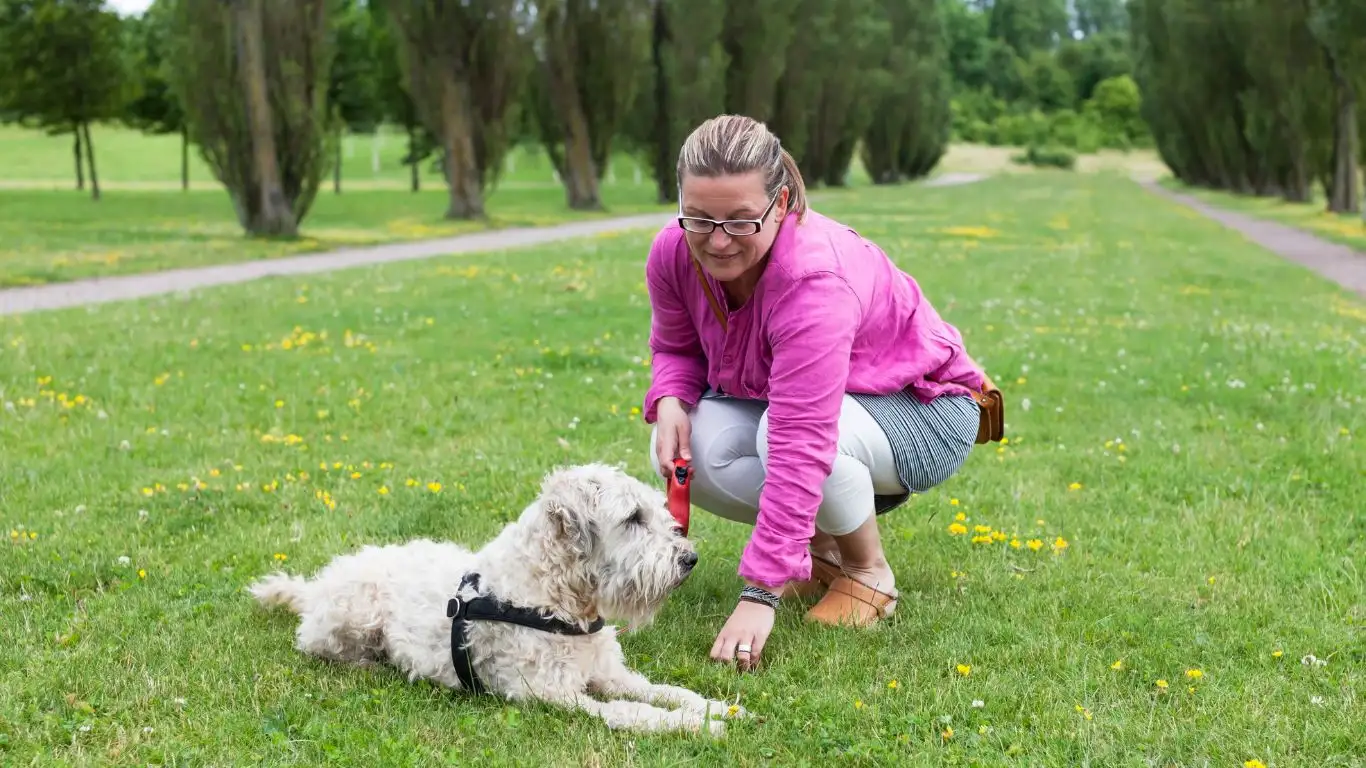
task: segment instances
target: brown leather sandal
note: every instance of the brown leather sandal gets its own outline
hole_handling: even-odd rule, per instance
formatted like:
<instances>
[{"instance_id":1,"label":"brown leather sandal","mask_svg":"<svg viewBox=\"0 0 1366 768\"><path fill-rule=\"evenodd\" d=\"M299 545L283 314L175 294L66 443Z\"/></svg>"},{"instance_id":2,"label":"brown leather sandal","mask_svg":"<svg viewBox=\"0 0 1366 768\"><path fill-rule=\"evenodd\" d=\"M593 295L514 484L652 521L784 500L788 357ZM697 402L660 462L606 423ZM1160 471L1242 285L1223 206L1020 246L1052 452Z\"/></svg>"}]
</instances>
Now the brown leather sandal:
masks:
<instances>
[{"instance_id":1,"label":"brown leather sandal","mask_svg":"<svg viewBox=\"0 0 1366 768\"><path fill-rule=\"evenodd\" d=\"M793 597L798 598L812 597L822 592L837 579L844 575L840 566L825 558L812 553L811 558L811 578L807 581L790 583L781 596L785 598Z\"/></svg>"},{"instance_id":2,"label":"brown leather sandal","mask_svg":"<svg viewBox=\"0 0 1366 768\"><path fill-rule=\"evenodd\" d=\"M833 581L824 597L806 613L807 620L833 626L850 625L857 627L866 627L892 615L898 599L897 595L882 592L846 576L841 576Z\"/></svg>"}]
</instances>

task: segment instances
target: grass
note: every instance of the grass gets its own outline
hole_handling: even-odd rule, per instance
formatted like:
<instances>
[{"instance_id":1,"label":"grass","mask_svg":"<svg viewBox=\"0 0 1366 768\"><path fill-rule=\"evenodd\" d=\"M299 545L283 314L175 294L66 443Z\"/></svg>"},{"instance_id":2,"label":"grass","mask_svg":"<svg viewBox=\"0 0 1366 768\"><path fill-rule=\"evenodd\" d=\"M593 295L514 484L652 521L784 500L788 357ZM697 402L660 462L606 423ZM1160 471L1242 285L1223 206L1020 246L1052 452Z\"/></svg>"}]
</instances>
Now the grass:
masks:
<instances>
[{"instance_id":1,"label":"grass","mask_svg":"<svg viewBox=\"0 0 1366 768\"><path fill-rule=\"evenodd\" d=\"M1366 221L1358 214L1336 214L1326 211L1326 201L1317 189L1313 200L1305 203L1289 202L1277 197L1260 197L1189 186L1167 177L1162 183L1168 188L1186 194L1213 205L1289 225L1366 253Z\"/></svg>"},{"instance_id":2,"label":"grass","mask_svg":"<svg viewBox=\"0 0 1366 768\"><path fill-rule=\"evenodd\" d=\"M430 536L481 544L528 502L539 476L558 463L617 460L644 477L648 431L635 410L649 377L642 264L650 233L252 283L177 297L0 319L0 434L6 453L0 550L0 756L6 764L430 764L442 761L496 765L707 764L1095 765L1354 766L1366 752L1362 721L1366 458L1361 387L1366 306L1318 278L1135 186L1096 176L1035 173L945 189L858 190L822 206L883 244L962 334L1007 393L1009 444L979 447L957 477L881 520L903 598L894 619L867 633L805 626L800 603L782 608L760 673L742 676L706 656L735 599L737 562L747 529L697 512L692 523L702 562L651 627L623 639L629 662L652 678L739 700L763 719L733 724L726 740L613 733L587 716L466 698L380 670L345 669L296 654L291 617L256 609L242 587L277 566L306 573L360 544Z\"/></svg>"}]
</instances>

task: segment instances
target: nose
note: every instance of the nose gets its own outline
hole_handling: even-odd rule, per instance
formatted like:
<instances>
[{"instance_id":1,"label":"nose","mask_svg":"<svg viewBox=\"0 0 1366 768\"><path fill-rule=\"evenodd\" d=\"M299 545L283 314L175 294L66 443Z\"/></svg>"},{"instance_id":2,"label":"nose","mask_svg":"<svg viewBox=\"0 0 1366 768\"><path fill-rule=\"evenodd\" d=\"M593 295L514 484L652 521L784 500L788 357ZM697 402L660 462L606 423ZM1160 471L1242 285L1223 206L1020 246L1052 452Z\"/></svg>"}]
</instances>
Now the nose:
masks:
<instances>
[{"instance_id":1,"label":"nose","mask_svg":"<svg viewBox=\"0 0 1366 768\"><path fill-rule=\"evenodd\" d=\"M724 249L730 242L732 238L722 227L716 226L710 234L709 239L710 244L714 249L719 250Z\"/></svg>"},{"instance_id":2,"label":"nose","mask_svg":"<svg viewBox=\"0 0 1366 768\"><path fill-rule=\"evenodd\" d=\"M680 556L678 561L684 572L690 572L695 566L700 558L695 551L689 551Z\"/></svg>"}]
</instances>

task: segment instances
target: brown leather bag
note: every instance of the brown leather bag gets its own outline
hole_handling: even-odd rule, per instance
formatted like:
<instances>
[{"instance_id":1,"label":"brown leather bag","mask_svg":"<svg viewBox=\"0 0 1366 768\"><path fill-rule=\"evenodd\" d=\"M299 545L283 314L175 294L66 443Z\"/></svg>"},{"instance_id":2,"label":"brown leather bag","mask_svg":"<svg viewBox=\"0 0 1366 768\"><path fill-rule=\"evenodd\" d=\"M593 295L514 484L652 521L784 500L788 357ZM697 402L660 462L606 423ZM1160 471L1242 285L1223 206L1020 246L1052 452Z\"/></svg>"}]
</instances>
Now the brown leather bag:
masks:
<instances>
[{"instance_id":1,"label":"brown leather bag","mask_svg":"<svg viewBox=\"0 0 1366 768\"><path fill-rule=\"evenodd\" d=\"M979 405L981 413L979 427L975 442L977 444L1002 441L1004 437L1004 405L1002 393L984 371L981 371L983 379L982 391L973 393L973 397ZM726 317L698 261L690 258L705 291L714 315L724 330L728 327Z\"/></svg>"}]
</instances>

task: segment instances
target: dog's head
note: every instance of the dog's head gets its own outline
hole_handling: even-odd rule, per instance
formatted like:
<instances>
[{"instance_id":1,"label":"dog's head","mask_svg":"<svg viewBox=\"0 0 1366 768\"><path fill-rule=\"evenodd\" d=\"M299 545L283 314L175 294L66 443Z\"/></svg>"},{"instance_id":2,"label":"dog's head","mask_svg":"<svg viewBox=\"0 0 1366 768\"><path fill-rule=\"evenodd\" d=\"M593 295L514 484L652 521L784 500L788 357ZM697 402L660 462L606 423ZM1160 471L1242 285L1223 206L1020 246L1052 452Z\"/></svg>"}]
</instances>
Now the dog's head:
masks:
<instances>
[{"instance_id":1,"label":"dog's head","mask_svg":"<svg viewBox=\"0 0 1366 768\"><path fill-rule=\"evenodd\" d=\"M616 468L600 464L588 464L553 471L544 479L537 505L546 539L542 548L548 567L562 588L561 601L579 601L591 612L636 626L648 623L672 591L686 579L699 559L693 545L682 533L668 510L664 493Z\"/></svg>"}]
</instances>

